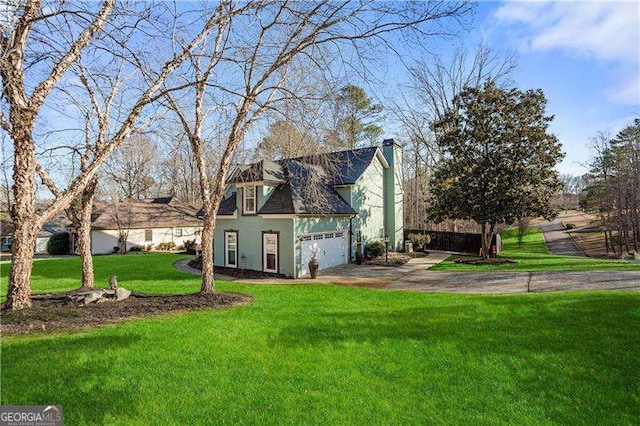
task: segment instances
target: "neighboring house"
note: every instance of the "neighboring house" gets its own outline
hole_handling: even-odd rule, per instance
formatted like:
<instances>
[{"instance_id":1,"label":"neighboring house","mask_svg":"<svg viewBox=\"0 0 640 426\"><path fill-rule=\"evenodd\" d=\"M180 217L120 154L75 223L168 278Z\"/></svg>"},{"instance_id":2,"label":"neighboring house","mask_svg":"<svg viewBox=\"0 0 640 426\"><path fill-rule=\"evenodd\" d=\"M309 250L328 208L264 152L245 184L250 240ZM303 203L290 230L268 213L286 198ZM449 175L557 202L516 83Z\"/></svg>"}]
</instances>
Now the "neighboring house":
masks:
<instances>
[{"instance_id":1,"label":"neighboring house","mask_svg":"<svg viewBox=\"0 0 640 426\"><path fill-rule=\"evenodd\" d=\"M382 147L373 147L283 160L276 162L266 160L237 168L228 181L228 192L218 211L214 244L214 263L218 266L264 271L299 277L308 274L308 263L315 250L321 269L347 263L354 259L357 239L361 238L363 251L367 241L381 240L388 234L390 249L397 250L402 247L403 227L402 149L392 140L385 140Z\"/></svg>"},{"instance_id":2,"label":"neighboring house","mask_svg":"<svg viewBox=\"0 0 640 426\"><path fill-rule=\"evenodd\" d=\"M61 215L56 218L44 224L42 228L37 235L36 242L35 253L47 253L47 245L51 236L58 233L64 233L69 231L68 227L69 227L70 222L65 215ZM70 251L73 253L73 250Z\"/></svg>"},{"instance_id":3,"label":"neighboring house","mask_svg":"<svg viewBox=\"0 0 640 426\"><path fill-rule=\"evenodd\" d=\"M199 244L202 227L202 221L195 216L197 211L174 197L159 198L138 200L128 199L118 203L105 204L95 209L92 215L91 248L93 254L99 254L112 253L117 248L123 251L128 251L133 247L158 249L161 243L173 243L177 246L182 246L188 240L195 240Z\"/></svg>"},{"instance_id":4,"label":"neighboring house","mask_svg":"<svg viewBox=\"0 0 640 426\"><path fill-rule=\"evenodd\" d=\"M44 224L42 228L38 233L36 237L36 244L33 252L40 254L47 253L47 245L51 236L58 233L68 232L68 226L69 222L64 215L62 215ZM1 251L6 252L11 251L11 246L13 241L14 223L8 220L2 220L0 226L2 235L1 246Z\"/></svg>"},{"instance_id":5,"label":"neighboring house","mask_svg":"<svg viewBox=\"0 0 640 426\"><path fill-rule=\"evenodd\" d=\"M11 248L13 240L13 233L15 228L13 222L9 220L0 219L0 251L5 252L11 251Z\"/></svg>"}]
</instances>

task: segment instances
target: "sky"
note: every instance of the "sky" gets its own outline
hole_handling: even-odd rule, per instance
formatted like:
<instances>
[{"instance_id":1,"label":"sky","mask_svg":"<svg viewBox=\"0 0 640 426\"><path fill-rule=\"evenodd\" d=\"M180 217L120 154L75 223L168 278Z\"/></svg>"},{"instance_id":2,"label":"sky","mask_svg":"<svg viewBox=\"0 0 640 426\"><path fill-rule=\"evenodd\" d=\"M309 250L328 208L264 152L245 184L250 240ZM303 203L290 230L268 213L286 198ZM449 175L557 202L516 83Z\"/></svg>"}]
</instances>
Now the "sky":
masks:
<instances>
[{"instance_id":1,"label":"sky","mask_svg":"<svg viewBox=\"0 0 640 426\"><path fill-rule=\"evenodd\" d=\"M548 99L547 112L556 116L549 130L557 135L567 155L557 169L562 173L581 175L587 172L586 164L590 159L589 141L600 131L610 131L613 136L636 117L640 117L640 1L618 2L591 1L587 2L520 2L480 2L474 28L464 40L471 46L481 40L496 50L513 49L518 54L518 65L511 79L522 90L540 88Z\"/></svg>"},{"instance_id":2,"label":"sky","mask_svg":"<svg viewBox=\"0 0 640 426\"><path fill-rule=\"evenodd\" d=\"M459 38L439 42L435 45L445 50L464 44L471 50L481 42L498 51L513 50L518 54L518 65L511 78L519 90L542 89L548 100L547 113L555 116L550 130L558 136L567 155L558 168L560 173L583 175L590 157L589 142L599 131L610 131L612 136L640 115L640 0L621 2L590 1L586 2L565 1L559 2L479 1L474 21L468 32L461 34ZM401 75L403 67L391 54L385 67L390 74L381 78L385 83L380 92L392 92L399 86L388 83ZM65 128L77 126L54 110L42 110L52 121ZM255 129L254 142L260 139L259 129ZM377 100L383 100L385 95L377 92ZM387 123L391 133L393 126ZM394 133L384 137L395 137Z\"/></svg>"}]
</instances>

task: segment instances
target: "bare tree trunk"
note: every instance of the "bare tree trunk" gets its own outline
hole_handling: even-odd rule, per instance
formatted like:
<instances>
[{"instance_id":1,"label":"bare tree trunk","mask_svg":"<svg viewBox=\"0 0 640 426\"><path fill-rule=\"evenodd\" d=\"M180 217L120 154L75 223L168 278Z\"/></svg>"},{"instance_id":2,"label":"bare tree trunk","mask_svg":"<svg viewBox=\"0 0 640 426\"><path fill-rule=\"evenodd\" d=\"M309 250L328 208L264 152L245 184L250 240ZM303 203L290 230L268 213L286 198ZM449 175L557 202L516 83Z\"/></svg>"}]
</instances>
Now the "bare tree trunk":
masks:
<instances>
[{"instance_id":1,"label":"bare tree trunk","mask_svg":"<svg viewBox=\"0 0 640 426\"><path fill-rule=\"evenodd\" d=\"M14 154L13 190L15 203L11 210L11 215L15 225L12 248L12 263L7 294L7 307L15 310L31 307L31 297L30 279L37 233L41 226L35 212L35 172L36 168L35 145L31 135L35 117L29 109L17 107L11 110L10 118L13 126Z\"/></svg>"},{"instance_id":2,"label":"bare tree trunk","mask_svg":"<svg viewBox=\"0 0 640 426\"><path fill-rule=\"evenodd\" d=\"M34 220L19 220L16 224L13 236L12 253L12 260L7 297L7 307L18 310L31 307L31 294L30 281L36 237L38 228Z\"/></svg>"},{"instance_id":3,"label":"bare tree trunk","mask_svg":"<svg viewBox=\"0 0 640 426\"><path fill-rule=\"evenodd\" d=\"M94 177L89 183L87 187L83 192L81 209L78 226L78 250L82 263L82 287L87 288L91 288L95 287L95 281L93 269L91 246L91 217L97 182L97 177Z\"/></svg>"},{"instance_id":4,"label":"bare tree trunk","mask_svg":"<svg viewBox=\"0 0 640 426\"><path fill-rule=\"evenodd\" d=\"M215 288L214 273L213 246L215 230L215 219L212 220L212 206L210 201L206 199L205 203L206 207L204 207L203 226L201 237L202 274L201 289L200 294L214 293Z\"/></svg>"}]
</instances>

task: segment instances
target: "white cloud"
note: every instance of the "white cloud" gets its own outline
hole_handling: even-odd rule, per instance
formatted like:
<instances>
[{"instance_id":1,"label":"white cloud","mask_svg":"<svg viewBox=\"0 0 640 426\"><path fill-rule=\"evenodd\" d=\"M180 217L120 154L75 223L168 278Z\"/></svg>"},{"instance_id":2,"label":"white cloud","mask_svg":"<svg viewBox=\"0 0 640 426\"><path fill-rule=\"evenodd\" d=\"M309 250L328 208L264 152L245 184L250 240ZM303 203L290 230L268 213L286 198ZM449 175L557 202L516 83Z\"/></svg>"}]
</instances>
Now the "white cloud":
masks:
<instances>
[{"instance_id":1,"label":"white cloud","mask_svg":"<svg viewBox=\"0 0 640 426\"><path fill-rule=\"evenodd\" d=\"M640 103L640 80L637 76L640 72L640 2L544 2L531 3L513 2L504 4L496 10L495 15L500 22L523 25L527 35L517 44L531 50L544 51L558 49L578 57L593 59L619 67L628 77L623 81L615 82L607 92L611 100L635 105Z\"/></svg>"}]
</instances>

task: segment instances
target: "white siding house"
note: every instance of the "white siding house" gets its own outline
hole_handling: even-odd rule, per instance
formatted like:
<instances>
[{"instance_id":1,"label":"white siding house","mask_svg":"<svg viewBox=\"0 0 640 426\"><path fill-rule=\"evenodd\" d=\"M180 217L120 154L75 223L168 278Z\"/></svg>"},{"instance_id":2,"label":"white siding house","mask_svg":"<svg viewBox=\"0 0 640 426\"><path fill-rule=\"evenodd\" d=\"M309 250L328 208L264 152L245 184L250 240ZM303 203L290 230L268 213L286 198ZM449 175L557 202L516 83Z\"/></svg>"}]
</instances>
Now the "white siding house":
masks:
<instances>
[{"instance_id":1,"label":"white siding house","mask_svg":"<svg viewBox=\"0 0 640 426\"><path fill-rule=\"evenodd\" d=\"M187 240L194 240L200 244L200 234L202 229L201 220L196 217L196 210L186 205L173 197L165 197L153 199L135 200L130 199L119 203L109 204L97 209L93 215L91 238L92 254L107 254L118 250L123 251L128 251L135 247L155 249L159 249L161 244L172 243L177 247L183 246Z\"/></svg>"}]
</instances>

